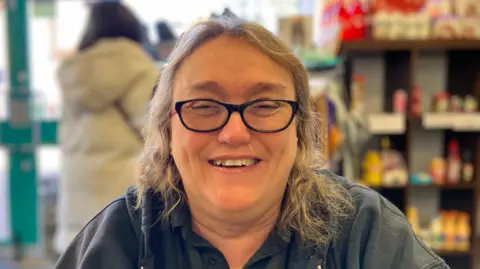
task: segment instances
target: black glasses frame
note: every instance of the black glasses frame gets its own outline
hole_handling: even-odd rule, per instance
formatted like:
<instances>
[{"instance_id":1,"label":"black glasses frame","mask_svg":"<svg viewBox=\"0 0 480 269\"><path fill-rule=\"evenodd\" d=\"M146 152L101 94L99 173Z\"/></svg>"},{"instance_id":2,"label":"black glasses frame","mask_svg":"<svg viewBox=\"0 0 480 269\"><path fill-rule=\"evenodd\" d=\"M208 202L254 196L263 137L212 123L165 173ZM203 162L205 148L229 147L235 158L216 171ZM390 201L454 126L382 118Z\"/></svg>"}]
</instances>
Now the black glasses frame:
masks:
<instances>
[{"instance_id":1,"label":"black glasses frame","mask_svg":"<svg viewBox=\"0 0 480 269\"><path fill-rule=\"evenodd\" d=\"M229 121L231 116L234 112L238 112L240 115L244 124L250 129L257 132L264 133L273 133L280 132L288 128L292 122L295 116L299 109L299 104L295 101L276 99L259 99L236 105L232 104L225 103L212 99L189 99L191 100L180 101L175 103L175 110L178 115L180 120L185 128L191 131L201 133L205 133L217 131L221 129L227 125ZM259 130L249 125L245 119L244 114L245 109L249 106L253 104L267 101L282 102L288 104L292 107L292 114L287 124L283 128L275 130L267 131L263 130ZM187 125L183 119L181 111L184 105L195 101L207 101L216 103L223 106L227 109L228 113L225 122L218 127L213 129L203 130L199 130L191 128Z\"/></svg>"}]
</instances>

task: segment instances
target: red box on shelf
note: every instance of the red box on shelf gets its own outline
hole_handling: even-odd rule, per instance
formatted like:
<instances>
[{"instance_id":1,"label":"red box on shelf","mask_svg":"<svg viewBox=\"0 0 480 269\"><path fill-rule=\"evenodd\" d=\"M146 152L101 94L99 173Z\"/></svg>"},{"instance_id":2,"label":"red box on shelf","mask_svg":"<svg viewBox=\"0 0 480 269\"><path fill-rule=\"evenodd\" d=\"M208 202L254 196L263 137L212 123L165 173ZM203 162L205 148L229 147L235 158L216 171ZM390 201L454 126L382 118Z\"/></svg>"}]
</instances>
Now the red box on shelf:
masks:
<instances>
[{"instance_id":1,"label":"red box on shelf","mask_svg":"<svg viewBox=\"0 0 480 269\"><path fill-rule=\"evenodd\" d=\"M367 29L367 16L369 15L370 7L370 1L366 0L343 0L339 12L339 17L342 27L343 31L342 40L346 41L362 39L366 37Z\"/></svg>"}]
</instances>

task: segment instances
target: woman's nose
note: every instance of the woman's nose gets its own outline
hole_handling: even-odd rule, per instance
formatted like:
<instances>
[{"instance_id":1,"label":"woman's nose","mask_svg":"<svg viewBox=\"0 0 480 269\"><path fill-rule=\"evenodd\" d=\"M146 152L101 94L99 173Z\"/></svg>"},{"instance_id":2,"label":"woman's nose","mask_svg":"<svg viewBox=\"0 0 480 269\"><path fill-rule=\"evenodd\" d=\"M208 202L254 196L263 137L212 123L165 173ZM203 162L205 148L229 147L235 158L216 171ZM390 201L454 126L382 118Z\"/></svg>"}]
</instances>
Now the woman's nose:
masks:
<instances>
[{"instance_id":1,"label":"woman's nose","mask_svg":"<svg viewBox=\"0 0 480 269\"><path fill-rule=\"evenodd\" d=\"M233 145L249 143L251 136L250 131L243 121L239 113L234 112L227 123L220 131L218 138L220 142L229 144Z\"/></svg>"}]
</instances>

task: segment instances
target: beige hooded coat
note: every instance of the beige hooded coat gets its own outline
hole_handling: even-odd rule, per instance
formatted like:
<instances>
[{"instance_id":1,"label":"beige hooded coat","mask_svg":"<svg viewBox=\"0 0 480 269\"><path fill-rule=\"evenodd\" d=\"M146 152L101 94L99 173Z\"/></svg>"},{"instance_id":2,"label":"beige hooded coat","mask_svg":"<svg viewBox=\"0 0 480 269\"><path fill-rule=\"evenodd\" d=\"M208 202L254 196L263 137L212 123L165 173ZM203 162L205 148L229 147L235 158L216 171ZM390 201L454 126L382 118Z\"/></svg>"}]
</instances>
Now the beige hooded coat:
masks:
<instances>
[{"instance_id":1,"label":"beige hooded coat","mask_svg":"<svg viewBox=\"0 0 480 269\"><path fill-rule=\"evenodd\" d=\"M54 242L55 250L62 253L73 239L94 215L100 211L111 201L124 193L128 186L135 184L136 163L143 148L143 144L135 132L141 130L154 84L159 74L152 59L144 51L140 45L127 39L104 39L88 49L67 60L59 67L58 77L63 97L63 112L59 132L62 158L61 177L59 184L57 219L57 230ZM130 119L128 124L116 105L121 106Z\"/></svg>"}]
</instances>

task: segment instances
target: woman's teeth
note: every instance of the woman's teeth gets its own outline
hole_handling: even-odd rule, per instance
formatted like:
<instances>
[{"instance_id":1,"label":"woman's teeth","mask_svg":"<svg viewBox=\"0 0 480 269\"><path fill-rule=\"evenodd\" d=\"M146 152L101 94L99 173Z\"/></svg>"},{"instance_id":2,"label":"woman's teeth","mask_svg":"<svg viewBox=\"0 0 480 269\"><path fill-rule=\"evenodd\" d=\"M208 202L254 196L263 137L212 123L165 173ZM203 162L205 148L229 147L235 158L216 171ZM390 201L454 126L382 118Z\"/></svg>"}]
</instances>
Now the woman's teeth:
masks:
<instances>
[{"instance_id":1,"label":"woman's teeth","mask_svg":"<svg viewBox=\"0 0 480 269\"><path fill-rule=\"evenodd\" d=\"M212 164L216 166L227 167L235 167L250 166L255 164L259 162L259 160L253 159L238 159L234 160L215 160L211 161Z\"/></svg>"}]
</instances>

